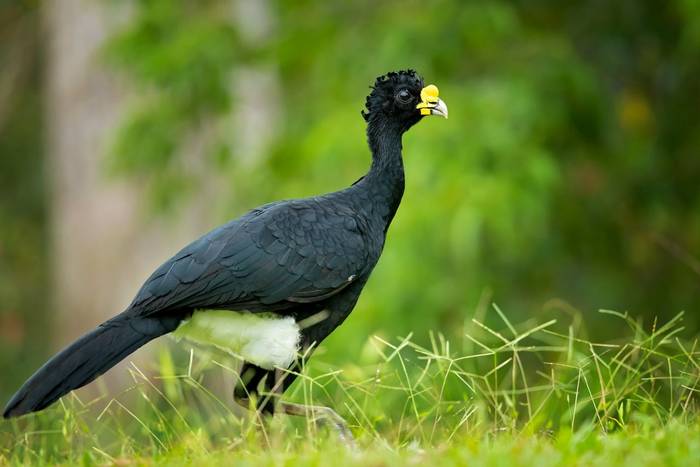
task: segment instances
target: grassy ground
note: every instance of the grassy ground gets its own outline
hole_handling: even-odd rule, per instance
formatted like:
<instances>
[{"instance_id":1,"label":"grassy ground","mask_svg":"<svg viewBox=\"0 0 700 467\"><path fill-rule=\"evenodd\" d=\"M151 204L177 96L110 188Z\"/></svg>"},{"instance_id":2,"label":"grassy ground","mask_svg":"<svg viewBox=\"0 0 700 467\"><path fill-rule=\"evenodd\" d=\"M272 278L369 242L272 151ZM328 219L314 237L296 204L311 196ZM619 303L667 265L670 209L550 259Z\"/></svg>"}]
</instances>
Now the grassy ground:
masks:
<instances>
[{"instance_id":1,"label":"grassy ground","mask_svg":"<svg viewBox=\"0 0 700 467\"><path fill-rule=\"evenodd\" d=\"M126 394L106 396L86 403L71 395L44 413L0 425L0 464L164 465L414 465L700 465L700 425L698 401L700 390L700 351L696 340L683 340L682 314L669 323L644 326L618 312L604 312L625 337L615 342L595 343L585 339L578 320L564 327L558 322L512 324L497 308L493 308L500 325L489 327L481 319L470 322L458 346L439 335L431 335L427 346L418 346L412 336L394 339L372 338L357 362L339 369L324 364L319 354L285 398L311 404L331 405L346 418L358 441L354 451L340 444L335 434L304 419L281 416L266 422L235 408L228 399L207 390L235 377L234 363L197 351L180 363L168 351L161 354L158 376L150 376L133 365L130 370L134 384Z\"/></svg>"}]
</instances>

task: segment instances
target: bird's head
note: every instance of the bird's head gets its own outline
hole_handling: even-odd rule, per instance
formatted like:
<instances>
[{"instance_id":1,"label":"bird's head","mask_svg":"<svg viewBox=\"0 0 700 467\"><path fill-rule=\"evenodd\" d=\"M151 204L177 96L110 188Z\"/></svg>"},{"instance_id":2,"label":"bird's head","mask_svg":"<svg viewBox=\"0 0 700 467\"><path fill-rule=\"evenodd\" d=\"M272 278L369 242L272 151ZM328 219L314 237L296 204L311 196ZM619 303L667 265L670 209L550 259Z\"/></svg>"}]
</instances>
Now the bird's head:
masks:
<instances>
[{"instance_id":1,"label":"bird's head","mask_svg":"<svg viewBox=\"0 0 700 467\"><path fill-rule=\"evenodd\" d=\"M422 78L413 70L401 70L378 77L372 87L372 91L366 100L366 110L362 111L362 115L368 123L379 120L389 121L397 123L404 132L425 116L434 115L448 118L448 110L446 105L439 97L438 88L434 85L425 86Z\"/></svg>"}]
</instances>

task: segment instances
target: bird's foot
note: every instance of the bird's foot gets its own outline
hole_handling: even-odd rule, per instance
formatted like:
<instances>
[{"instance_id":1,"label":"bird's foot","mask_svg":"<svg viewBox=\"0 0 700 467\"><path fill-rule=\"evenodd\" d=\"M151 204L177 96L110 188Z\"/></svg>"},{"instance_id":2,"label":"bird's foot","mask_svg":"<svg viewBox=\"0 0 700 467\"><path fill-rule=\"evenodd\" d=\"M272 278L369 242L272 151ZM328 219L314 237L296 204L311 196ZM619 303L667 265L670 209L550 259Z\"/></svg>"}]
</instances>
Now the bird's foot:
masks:
<instances>
[{"instance_id":1,"label":"bird's foot","mask_svg":"<svg viewBox=\"0 0 700 467\"><path fill-rule=\"evenodd\" d=\"M341 442L352 450L356 449L355 439L345 420L331 408L327 407L317 407L313 419L314 423L331 428L336 432Z\"/></svg>"},{"instance_id":2,"label":"bird's foot","mask_svg":"<svg viewBox=\"0 0 700 467\"><path fill-rule=\"evenodd\" d=\"M357 448L354 437L345 420L332 409L328 407L320 406L306 406L306 405L283 402L280 405L281 410L288 415L300 416L304 416L308 418L317 425L326 426L336 432L340 441L349 449L355 451Z\"/></svg>"}]
</instances>

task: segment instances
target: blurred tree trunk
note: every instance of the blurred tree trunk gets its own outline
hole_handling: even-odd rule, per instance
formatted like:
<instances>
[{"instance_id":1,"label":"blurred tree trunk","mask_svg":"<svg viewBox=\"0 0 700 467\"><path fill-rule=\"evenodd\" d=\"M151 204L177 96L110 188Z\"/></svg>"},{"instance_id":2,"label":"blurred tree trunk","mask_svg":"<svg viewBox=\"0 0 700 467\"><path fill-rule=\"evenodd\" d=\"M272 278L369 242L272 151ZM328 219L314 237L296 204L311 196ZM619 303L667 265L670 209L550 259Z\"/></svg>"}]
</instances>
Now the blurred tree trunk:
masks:
<instances>
[{"instance_id":1,"label":"blurred tree trunk","mask_svg":"<svg viewBox=\"0 0 700 467\"><path fill-rule=\"evenodd\" d=\"M119 272L130 262L122 249L133 217L133 196L128 187L105 183L101 176L101 156L109 130L115 126L119 116L119 101L122 96L115 82L99 64L97 53L111 27L104 6L97 2L85 0L56 0L44 4L47 51L45 81L48 169L51 186L51 215L56 343L61 345L78 336L103 319L119 311L123 304Z\"/></svg>"},{"instance_id":2,"label":"blurred tree trunk","mask_svg":"<svg viewBox=\"0 0 700 467\"><path fill-rule=\"evenodd\" d=\"M254 66L237 66L232 92L236 104L233 121L235 144L237 155L247 163L252 163L260 159L266 152L273 141L277 132L280 112L279 105L281 101L281 87L274 67L258 64ZM261 47L269 41L274 30L276 18L268 0L233 0L233 16L232 21L246 46L250 48Z\"/></svg>"}]
</instances>

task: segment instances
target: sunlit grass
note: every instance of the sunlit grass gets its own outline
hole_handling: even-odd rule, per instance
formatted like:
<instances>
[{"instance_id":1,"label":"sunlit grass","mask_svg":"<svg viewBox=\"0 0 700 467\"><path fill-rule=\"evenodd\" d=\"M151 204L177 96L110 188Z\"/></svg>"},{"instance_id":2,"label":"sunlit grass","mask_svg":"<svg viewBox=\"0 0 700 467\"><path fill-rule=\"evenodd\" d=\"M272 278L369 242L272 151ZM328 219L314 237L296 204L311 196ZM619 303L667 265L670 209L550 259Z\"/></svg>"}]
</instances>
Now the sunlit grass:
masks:
<instances>
[{"instance_id":1,"label":"sunlit grass","mask_svg":"<svg viewBox=\"0 0 700 467\"><path fill-rule=\"evenodd\" d=\"M43 413L1 425L0 463L19 464L36 463L95 464L131 462L146 463L209 463L286 464L294 463L326 465L330 455L335 464L366 462L400 464L407 462L502 463L514 455L522 465L565 465L574 462L683 463L700 457L700 425L698 421L698 398L700 391L700 351L697 340L683 340L682 313L668 322L645 328L627 315L611 311L601 311L624 338L601 344L584 339L578 325L564 325L553 320L541 323L513 323L495 306L490 325L475 319L464 330L464 341L455 344L436 332L428 334L427 345L418 345L412 335L394 339L370 338L362 363L335 368L318 355L284 398L298 402L331 406L346 419L358 440L358 452L346 451L331 433L306 420L282 416L266 422L233 404L231 399L209 390L211 380L236 378L235 363L195 350L187 360L177 364L169 352L162 352L157 377L132 364L129 370L134 382L127 393L84 402L71 395Z\"/></svg>"}]
</instances>

